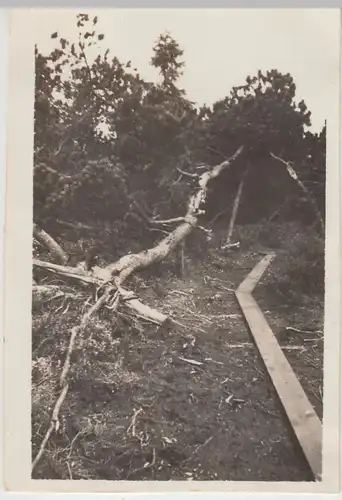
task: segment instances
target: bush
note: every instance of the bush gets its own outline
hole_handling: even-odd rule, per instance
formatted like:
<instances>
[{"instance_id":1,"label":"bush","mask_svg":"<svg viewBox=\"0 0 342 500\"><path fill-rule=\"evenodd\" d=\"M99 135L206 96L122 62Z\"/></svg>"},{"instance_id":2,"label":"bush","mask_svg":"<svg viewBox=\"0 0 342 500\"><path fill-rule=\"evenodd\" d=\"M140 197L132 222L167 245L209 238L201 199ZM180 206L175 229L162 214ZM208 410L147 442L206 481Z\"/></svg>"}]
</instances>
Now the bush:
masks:
<instances>
[{"instance_id":1,"label":"bush","mask_svg":"<svg viewBox=\"0 0 342 500\"><path fill-rule=\"evenodd\" d=\"M278 292L290 300L300 300L305 297L315 297L324 300L325 244L324 239L316 233L313 229L294 222L284 223L279 223L275 223L247 225L236 227L234 239L241 242L241 248L252 251L261 247L275 250L277 257L269 269L267 281L267 289Z\"/></svg>"},{"instance_id":2,"label":"bush","mask_svg":"<svg viewBox=\"0 0 342 500\"><path fill-rule=\"evenodd\" d=\"M318 296L324 299L325 253L325 244L324 240L316 235L312 235L304 237L299 235L292 243L284 257L279 278L279 285L286 290L290 291L292 296L302 294L309 296Z\"/></svg>"},{"instance_id":3,"label":"bush","mask_svg":"<svg viewBox=\"0 0 342 500\"><path fill-rule=\"evenodd\" d=\"M278 256L270 269L269 283L279 292L290 300L302 301L306 297L316 297L324 301L325 251L325 243L324 238L315 233L312 229L298 226L291 224L279 229L273 228L274 232L272 238L277 238L280 242L279 249L277 253Z\"/></svg>"}]
</instances>

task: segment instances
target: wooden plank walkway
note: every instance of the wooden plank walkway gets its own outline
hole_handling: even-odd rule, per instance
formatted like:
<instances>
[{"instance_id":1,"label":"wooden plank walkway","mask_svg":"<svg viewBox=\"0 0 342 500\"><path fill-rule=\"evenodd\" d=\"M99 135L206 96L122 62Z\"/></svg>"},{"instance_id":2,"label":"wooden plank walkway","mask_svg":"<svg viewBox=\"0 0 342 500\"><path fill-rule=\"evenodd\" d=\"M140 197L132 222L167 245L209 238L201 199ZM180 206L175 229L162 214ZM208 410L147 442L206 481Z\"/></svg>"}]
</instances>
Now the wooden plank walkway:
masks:
<instances>
[{"instance_id":1,"label":"wooden plank walkway","mask_svg":"<svg viewBox=\"0 0 342 500\"><path fill-rule=\"evenodd\" d=\"M306 394L291 367L276 338L252 295L253 290L275 256L275 254L270 253L259 262L238 288L235 293L259 352L295 434L317 482L322 480L322 425Z\"/></svg>"}]
</instances>

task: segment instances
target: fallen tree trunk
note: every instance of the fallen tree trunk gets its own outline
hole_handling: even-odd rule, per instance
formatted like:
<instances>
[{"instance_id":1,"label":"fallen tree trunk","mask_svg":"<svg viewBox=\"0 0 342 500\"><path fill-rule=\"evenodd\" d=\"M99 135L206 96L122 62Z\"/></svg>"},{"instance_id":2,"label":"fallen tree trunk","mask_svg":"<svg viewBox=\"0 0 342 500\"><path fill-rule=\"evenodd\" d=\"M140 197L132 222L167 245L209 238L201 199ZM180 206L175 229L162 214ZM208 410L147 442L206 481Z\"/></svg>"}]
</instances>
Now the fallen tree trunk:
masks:
<instances>
[{"instance_id":1,"label":"fallen tree trunk","mask_svg":"<svg viewBox=\"0 0 342 500\"><path fill-rule=\"evenodd\" d=\"M183 220L183 222L173 231L158 243L155 247L143 251L137 254L133 254L124 256L114 263L110 264L106 268L110 273L118 287L135 271L149 267L153 263L161 261L175 249L179 244L183 240L191 233L198 223L198 218L205 212L202 208L206 201L208 184L213 179L219 176L222 171L228 168L235 159L242 153L243 147L241 146L232 157L215 166L210 170L198 176L198 188L195 194L191 196L188 205L187 214L183 217L171 219L167 221L161 221L165 223L173 222ZM153 221L157 223L160 221Z\"/></svg>"},{"instance_id":2,"label":"fallen tree trunk","mask_svg":"<svg viewBox=\"0 0 342 500\"><path fill-rule=\"evenodd\" d=\"M67 254L57 242L47 233L42 229L37 226L37 224L33 224L33 236L50 251L51 255L59 262L64 265L68 262L69 258Z\"/></svg>"},{"instance_id":3,"label":"fallen tree trunk","mask_svg":"<svg viewBox=\"0 0 342 500\"><path fill-rule=\"evenodd\" d=\"M95 303L82 317L79 325L72 328L66 356L60 378L60 385L61 389L53 410L48 428L40 446L39 450L32 464L32 471L34 470L42 456L48 441L53 431L59 429L59 412L67 394L69 385L67 379L70 367L71 357L76 339L81 330L87 325L92 315L109 301L111 293L116 288L126 305L141 316L162 324L168 319L165 315L153 310L139 301L135 294L122 288L123 282L135 271L149 266L154 263L162 260L181 243L197 224L199 216L204 212L202 208L206 200L208 182L218 176L222 171L230 166L231 162L241 154L244 147L240 147L232 157L199 176L197 192L190 198L187 213L182 224L152 248L133 255L127 255L103 269L95 267L91 273L84 269L58 265L40 261L35 259L33 265L47 269L48 271L85 282L102 286L107 282L103 295ZM108 283L113 279L115 287Z\"/></svg>"},{"instance_id":4,"label":"fallen tree trunk","mask_svg":"<svg viewBox=\"0 0 342 500\"><path fill-rule=\"evenodd\" d=\"M96 266L90 272L81 267L62 266L34 259L33 265L63 276L98 286L102 286L113 280L117 289L121 296L127 303L128 307L145 318L162 324L166 321L167 317L148 307L143 304L135 297L127 301L129 292L121 287L122 285L129 276L138 270L146 268L153 264L161 261L171 253L192 231L198 225L198 218L205 212L202 208L206 201L208 183L213 179L220 175L223 170L228 168L235 159L241 154L243 147L241 146L230 158L215 166L210 170L198 176L198 190L190 198L186 215L183 217L171 219L162 223L164 223L182 220L183 221L178 227L159 242L155 247L143 251L137 254L131 254L123 256L117 261L104 268Z\"/></svg>"}]
</instances>

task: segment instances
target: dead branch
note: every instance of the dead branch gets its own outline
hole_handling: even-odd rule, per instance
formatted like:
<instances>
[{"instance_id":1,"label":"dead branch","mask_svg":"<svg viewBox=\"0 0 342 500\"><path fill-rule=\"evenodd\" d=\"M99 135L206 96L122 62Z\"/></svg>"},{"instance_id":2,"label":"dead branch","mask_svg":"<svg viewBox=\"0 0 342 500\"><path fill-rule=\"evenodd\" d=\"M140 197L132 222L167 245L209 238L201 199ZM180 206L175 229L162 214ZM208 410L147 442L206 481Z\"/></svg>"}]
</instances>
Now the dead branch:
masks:
<instances>
[{"instance_id":1,"label":"dead branch","mask_svg":"<svg viewBox=\"0 0 342 500\"><path fill-rule=\"evenodd\" d=\"M299 178L294 168L290 164L290 163L270 152L270 154L272 157L285 165L288 173L292 179L294 179L297 184L304 193L306 197L312 206L315 213L316 217L320 224L324 236L325 230L325 225L320 211L317 205L315 199L311 195L307 188Z\"/></svg>"},{"instance_id":2,"label":"dead branch","mask_svg":"<svg viewBox=\"0 0 342 500\"><path fill-rule=\"evenodd\" d=\"M239 242L229 243L231 244L226 244L222 246L221 247L222 250L235 249L241 248L240 247L240 242L238 241Z\"/></svg>"},{"instance_id":3,"label":"dead branch","mask_svg":"<svg viewBox=\"0 0 342 500\"><path fill-rule=\"evenodd\" d=\"M227 208L217 213L209 223L211 225L220 217L226 213L228 212L229 208Z\"/></svg>"},{"instance_id":4,"label":"dead branch","mask_svg":"<svg viewBox=\"0 0 342 500\"><path fill-rule=\"evenodd\" d=\"M199 229L205 233L206 235L207 240L210 240L212 236L212 229L208 229L202 226L197 226L198 228Z\"/></svg>"},{"instance_id":5,"label":"dead branch","mask_svg":"<svg viewBox=\"0 0 342 500\"><path fill-rule=\"evenodd\" d=\"M69 258L67 254L57 242L47 233L42 229L37 226L37 224L33 224L33 234L35 238L47 248L55 259L62 264L66 264L68 262Z\"/></svg>"},{"instance_id":6,"label":"dead branch","mask_svg":"<svg viewBox=\"0 0 342 500\"><path fill-rule=\"evenodd\" d=\"M90 230L94 230L94 228L92 226L86 225L82 223L72 223L70 222L57 219L56 222L62 226L73 229L80 230L78 229Z\"/></svg>"},{"instance_id":7,"label":"dead branch","mask_svg":"<svg viewBox=\"0 0 342 500\"><path fill-rule=\"evenodd\" d=\"M298 333L311 334L321 334L324 332L321 330L314 330L316 331L308 330L304 330L289 326L290 327L285 327L286 330L293 331Z\"/></svg>"},{"instance_id":8,"label":"dead branch","mask_svg":"<svg viewBox=\"0 0 342 500\"><path fill-rule=\"evenodd\" d=\"M228 232L226 241L225 248L229 248L230 247L232 243L231 242L238 210L241 198L243 188L245 179L248 172L248 167L247 167L244 172L240 181L236 195L234 199L233 207L231 217L229 224Z\"/></svg>"},{"instance_id":9,"label":"dead branch","mask_svg":"<svg viewBox=\"0 0 342 500\"><path fill-rule=\"evenodd\" d=\"M31 471L33 471L40 460L45 450L48 441L54 429L58 426L57 421L58 423L58 417L61 406L63 403L67 393L68 389L68 384L65 384L55 404L48 429L43 439L38 452L35 458L32 463Z\"/></svg>"},{"instance_id":10,"label":"dead branch","mask_svg":"<svg viewBox=\"0 0 342 500\"><path fill-rule=\"evenodd\" d=\"M80 324L76 327L72 328L66 356L62 371L60 377L60 381L61 391L54 407L48 429L45 435L38 452L32 464L32 472L43 455L47 443L54 429L58 430L59 426L59 422L58 418L60 409L64 401L68 391L68 387L67 378L70 367L71 354L72 354L76 338L80 331L84 329L89 321L91 316L99 309L103 306L108 299L113 289L113 286L108 286L98 301L91 307L87 311L82 318Z\"/></svg>"},{"instance_id":11,"label":"dead branch","mask_svg":"<svg viewBox=\"0 0 342 500\"><path fill-rule=\"evenodd\" d=\"M135 411L130 424L126 432L128 433L132 428L132 436L135 437L136 433L136 419L139 414L143 412L143 408L138 409L140 410Z\"/></svg>"},{"instance_id":12,"label":"dead branch","mask_svg":"<svg viewBox=\"0 0 342 500\"><path fill-rule=\"evenodd\" d=\"M185 267L185 239L184 239L180 242L178 254L179 269L179 273L181 277L184 277Z\"/></svg>"},{"instance_id":13,"label":"dead branch","mask_svg":"<svg viewBox=\"0 0 342 500\"><path fill-rule=\"evenodd\" d=\"M86 271L82 268L75 268L66 266L62 266L34 259L33 261L33 265L47 270L56 274L77 280L92 285L101 286L110 281L111 275L106 269L95 266L93 269L92 274ZM118 291L126 306L131 310L135 312L137 316L141 317L149 321L159 324L163 324L169 320L167 316L152 308L144 304L131 292L119 286Z\"/></svg>"},{"instance_id":14,"label":"dead branch","mask_svg":"<svg viewBox=\"0 0 342 500\"><path fill-rule=\"evenodd\" d=\"M149 217L142 206L137 202L133 196L129 196L129 198L134 205L137 209L139 213L146 223L150 223L150 219Z\"/></svg>"},{"instance_id":15,"label":"dead branch","mask_svg":"<svg viewBox=\"0 0 342 500\"><path fill-rule=\"evenodd\" d=\"M33 266L35 266L46 270L52 273L81 281L85 283L98 285L106 280L95 276L90 275L85 269L81 268L77 268L69 266L63 266L55 264L49 262L41 261L37 259L33 259ZM105 274L106 278L108 279L108 273Z\"/></svg>"},{"instance_id":16,"label":"dead branch","mask_svg":"<svg viewBox=\"0 0 342 500\"><path fill-rule=\"evenodd\" d=\"M189 359L182 357L178 357L178 359L179 359L190 364L198 366L202 366L203 364L204 363L195 360Z\"/></svg>"},{"instance_id":17,"label":"dead branch","mask_svg":"<svg viewBox=\"0 0 342 500\"><path fill-rule=\"evenodd\" d=\"M274 218L284 209L285 209L288 204L292 201L292 197L287 197L285 201L276 209L266 221L266 225L267 224L271 223Z\"/></svg>"},{"instance_id":18,"label":"dead branch","mask_svg":"<svg viewBox=\"0 0 342 500\"><path fill-rule=\"evenodd\" d=\"M199 176L199 174L197 173L192 173L186 172L177 167L176 169L182 174L189 177L194 178L198 178Z\"/></svg>"},{"instance_id":19,"label":"dead branch","mask_svg":"<svg viewBox=\"0 0 342 500\"><path fill-rule=\"evenodd\" d=\"M152 220L151 222L154 224L168 224L176 222L184 222L185 220L185 218L183 217L176 217L178 218L174 218L166 220Z\"/></svg>"},{"instance_id":20,"label":"dead branch","mask_svg":"<svg viewBox=\"0 0 342 500\"><path fill-rule=\"evenodd\" d=\"M82 318L80 324L76 327L72 328L68 347L66 357L60 378L60 385L63 386L67 377L70 366L70 362L71 356L76 338L78 334L81 330L85 328L89 321L91 316L105 304L114 288L113 286L108 286L105 290L103 294L92 307L89 308Z\"/></svg>"},{"instance_id":21,"label":"dead branch","mask_svg":"<svg viewBox=\"0 0 342 500\"><path fill-rule=\"evenodd\" d=\"M184 464L192 459L195 454L202 448L205 446L212 440L213 436L210 436L205 442L195 447L195 448L193 452L187 459L183 460L182 464Z\"/></svg>"}]
</instances>

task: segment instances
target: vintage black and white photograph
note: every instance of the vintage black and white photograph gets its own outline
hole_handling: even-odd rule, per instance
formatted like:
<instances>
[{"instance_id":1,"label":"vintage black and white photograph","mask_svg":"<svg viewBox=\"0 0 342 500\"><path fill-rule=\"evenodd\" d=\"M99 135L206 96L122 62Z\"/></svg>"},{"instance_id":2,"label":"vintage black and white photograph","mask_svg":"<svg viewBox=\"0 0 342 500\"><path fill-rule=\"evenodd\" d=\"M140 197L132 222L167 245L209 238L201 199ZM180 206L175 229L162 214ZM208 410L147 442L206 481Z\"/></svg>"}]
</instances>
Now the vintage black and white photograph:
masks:
<instances>
[{"instance_id":1,"label":"vintage black and white photograph","mask_svg":"<svg viewBox=\"0 0 342 500\"><path fill-rule=\"evenodd\" d=\"M31 478L35 480L322 482L325 286L327 133L329 126L327 101L336 71L335 59L328 56L336 49L334 11L274 10L58 10L37 12L35 44L32 271Z\"/></svg>"}]
</instances>

